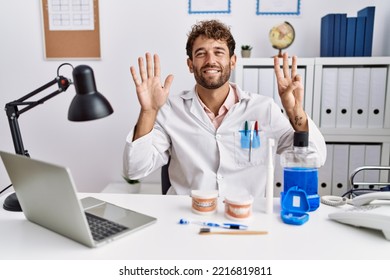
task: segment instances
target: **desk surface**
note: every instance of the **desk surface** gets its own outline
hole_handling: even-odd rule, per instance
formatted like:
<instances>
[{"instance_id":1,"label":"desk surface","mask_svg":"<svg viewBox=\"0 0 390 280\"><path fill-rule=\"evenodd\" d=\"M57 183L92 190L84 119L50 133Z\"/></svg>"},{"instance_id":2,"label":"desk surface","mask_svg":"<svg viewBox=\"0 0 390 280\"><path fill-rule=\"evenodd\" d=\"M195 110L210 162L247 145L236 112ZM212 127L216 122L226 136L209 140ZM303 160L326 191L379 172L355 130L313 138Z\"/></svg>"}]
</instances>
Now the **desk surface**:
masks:
<instances>
[{"instance_id":1,"label":"desk surface","mask_svg":"<svg viewBox=\"0 0 390 280\"><path fill-rule=\"evenodd\" d=\"M266 259L270 260L309 259L315 260L356 259L390 259L390 242L386 240L380 231L357 228L333 222L327 218L328 213L338 210L333 207L322 205L317 211L310 213L309 221L301 226L295 226L284 224L279 217L280 205L275 205L275 214L268 215L263 212L261 203L257 202L254 208L253 218L244 222L253 230L268 230L268 235L241 236L213 235L202 236L198 234L199 226L195 225L178 225L179 218L205 221L226 222L223 213L223 202L219 201L218 212L211 216L200 216L192 213L190 208L191 200L189 196L173 196L130 194L111 194L103 193L89 194L83 193L80 197L91 196L156 217L157 223L99 248L91 249L39 226L27 221L22 213L17 213L0 210L0 220L1 224L0 237L1 242L0 259L100 259L177 260L193 260ZM6 196L1 196L1 205Z\"/></svg>"},{"instance_id":2,"label":"desk surface","mask_svg":"<svg viewBox=\"0 0 390 280\"><path fill-rule=\"evenodd\" d=\"M162 194L161 188L161 184L157 183L145 183L143 182L139 185L137 191L126 183L120 182L114 182L109 184L100 192L105 193L127 193L152 194Z\"/></svg>"}]
</instances>

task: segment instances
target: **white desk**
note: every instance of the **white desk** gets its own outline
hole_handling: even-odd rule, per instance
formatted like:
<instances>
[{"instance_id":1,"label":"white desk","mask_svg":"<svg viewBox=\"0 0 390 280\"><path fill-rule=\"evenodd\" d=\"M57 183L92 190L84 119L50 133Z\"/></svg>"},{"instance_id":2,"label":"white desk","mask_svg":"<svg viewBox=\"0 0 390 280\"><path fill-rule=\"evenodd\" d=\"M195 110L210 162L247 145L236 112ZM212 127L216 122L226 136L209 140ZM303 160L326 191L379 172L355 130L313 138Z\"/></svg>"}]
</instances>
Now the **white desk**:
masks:
<instances>
[{"instance_id":1,"label":"white desk","mask_svg":"<svg viewBox=\"0 0 390 280\"><path fill-rule=\"evenodd\" d=\"M190 207L191 201L190 197L184 196L143 195L139 194L115 194L99 193L97 194L80 194L80 198L89 195L157 217L157 223L109 244L99 248L91 249L27 221L22 213L14 213L0 209L0 221L1 225L0 236L1 244L0 259L103 259L174 260L203 260L254 259L283 260L296 259L330 260L341 259L390 259L390 242L385 239L381 232L367 229L361 229L344 225L328 220L327 214L337 209L322 204L317 211L310 213L310 220L302 226L295 226L284 224L279 217L279 206L275 205L275 214L267 215L260 211L260 207L255 207L252 219L246 222L253 230L269 230L269 235L239 236L213 235L203 236L198 234L199 226L195 225L180 225L176 223L181 218L226 222L223 213L223 204L220 200L218 213L210 217L200 216L192 213ZM5 197L1 196L0 203L2 204Z\"/></svg>"},{"instance_id":2,"label":"white desk","mask_svg":"<svg viewBox=\"0 0 390 280\"><path fill-rule=\"evenodd\" d=\"M130 185L125 182L114 182L109 184L100 192L105 193L125 193L123 194L129 193L150 194L162 194L161 185L162 184L154 183L143 183L145 182L140 183L140 186L138 186L138 190L132 190Z\"/></svg>"}]
</instances>

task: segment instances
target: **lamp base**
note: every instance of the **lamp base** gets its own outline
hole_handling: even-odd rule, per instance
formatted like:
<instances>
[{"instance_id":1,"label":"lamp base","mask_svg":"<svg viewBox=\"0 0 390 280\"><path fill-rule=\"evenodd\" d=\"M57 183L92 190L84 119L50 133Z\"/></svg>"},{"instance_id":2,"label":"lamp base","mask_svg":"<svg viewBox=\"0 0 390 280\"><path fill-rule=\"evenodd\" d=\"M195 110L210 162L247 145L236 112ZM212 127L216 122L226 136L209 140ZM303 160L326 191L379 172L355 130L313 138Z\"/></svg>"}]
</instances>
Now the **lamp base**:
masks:
<instances>
[{"instance_id":1,"label":"lamp base","mask_svg":"<svg viewBox=\"0 0 390 280\"><path fill-rule=\"evenodd\" d=\"M16 195L16 193L12 193L6 198L3 204L3 208L8 211L18 212L22 212L22 210L20 204Z\"/></svg>"}]
</instances>

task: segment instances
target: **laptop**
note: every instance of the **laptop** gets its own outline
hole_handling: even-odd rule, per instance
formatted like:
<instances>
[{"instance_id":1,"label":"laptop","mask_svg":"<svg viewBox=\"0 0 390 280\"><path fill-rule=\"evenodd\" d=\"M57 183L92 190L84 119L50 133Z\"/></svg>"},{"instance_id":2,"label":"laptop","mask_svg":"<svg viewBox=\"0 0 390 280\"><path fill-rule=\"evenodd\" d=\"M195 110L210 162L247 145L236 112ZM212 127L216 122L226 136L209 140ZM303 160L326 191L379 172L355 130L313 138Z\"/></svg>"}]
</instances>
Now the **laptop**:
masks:
<instances>
[{"instance_id":1,"label":"laptop","mask_svg":"<svg viewBox=\"0 0 390 280\"><path fill-rule=\"evenodd\" d=\"M0 151L0 155L4 163L7 172L12 183L24 214L28 220L89 247L97 247L117 239L156 222L156 218L109 203L92 197L88 197L78 200L76 189L70 170L67 168L16 154Z\"/></svg>"}]
</instances>

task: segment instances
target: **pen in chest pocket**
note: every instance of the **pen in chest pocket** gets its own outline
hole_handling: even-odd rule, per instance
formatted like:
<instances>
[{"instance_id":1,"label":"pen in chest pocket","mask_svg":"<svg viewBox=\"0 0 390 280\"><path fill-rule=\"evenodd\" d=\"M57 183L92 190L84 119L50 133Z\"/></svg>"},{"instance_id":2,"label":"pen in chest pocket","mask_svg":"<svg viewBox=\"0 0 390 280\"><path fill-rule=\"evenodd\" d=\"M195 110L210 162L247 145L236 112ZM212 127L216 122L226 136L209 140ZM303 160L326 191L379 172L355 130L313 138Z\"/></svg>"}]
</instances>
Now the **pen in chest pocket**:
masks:
<instances>
[{"instance_id":1,"label":"pen in chest pocket","mask_svg":"<svg viewBox=\"0 0 390 280\"><path fill-rule=\"evenodd\" d=\"M247 136L248 130L248 121L245 121L244 131L245 135L246 136Z\"/></svg>"},{"instance_id":2,"label":"pen in chest pocket","mask_svg":"<svg viewBox=\"0 0 390 280\"><path fill-rule=\"evenodd\" d=\"M258 149L260 146L260 142L259 125L257 120L255 121L245 121L244 124L244 129L240 130L241 140L241 148L244 149L248 149L248 161L251 162L253 157L253 149Z\"/></svg>"},{"instance_id":3,"label":"pen in chest pocket","mask_svg":"<svg viewBox=\"0 0 390 280\"><path fill-rule=\"evenodd\" d=\"M254 130L255 128L256 136L258 136L258 123L259 122L255 121Z\"/></svg>"},{"instance_id":4,"label":"pen in chest pocket","mask_svg":"<svg viewBox=\"0 0 390 280\"><path fill-rule=\"evenodd\" d=\"M257 120L255 121L245 121L243 130L240 130L241 136L241 148L244 149L248 149L248 160L252 162L253 153L253 149L256 149L260 147L259 126L259 124Z\"/></svg>"}]
</instances>

